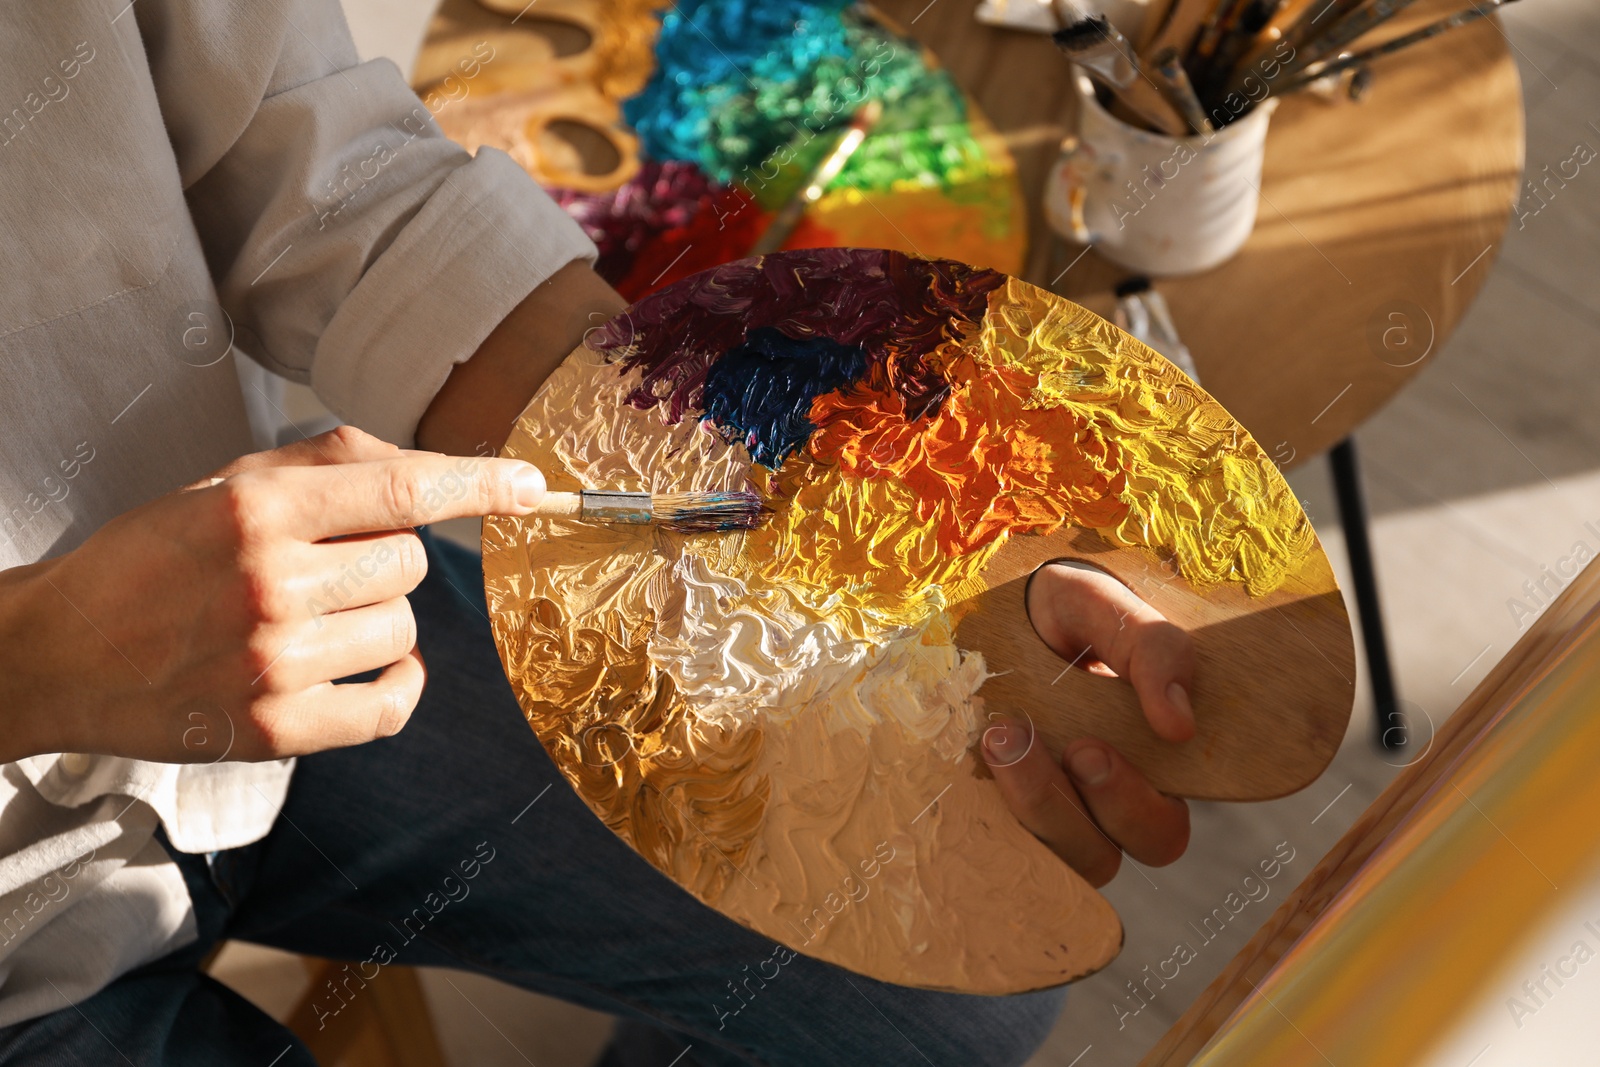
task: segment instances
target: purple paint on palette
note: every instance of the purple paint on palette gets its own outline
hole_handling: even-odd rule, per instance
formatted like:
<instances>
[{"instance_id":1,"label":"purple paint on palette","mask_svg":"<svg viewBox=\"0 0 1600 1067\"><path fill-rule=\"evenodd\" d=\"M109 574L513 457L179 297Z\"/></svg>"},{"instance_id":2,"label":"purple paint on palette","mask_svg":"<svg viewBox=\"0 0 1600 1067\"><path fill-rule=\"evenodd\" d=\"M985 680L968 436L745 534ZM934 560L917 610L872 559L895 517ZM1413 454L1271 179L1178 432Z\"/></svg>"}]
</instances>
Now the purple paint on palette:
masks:
<instances>
[{"instance_id":1,"label":"purple paint on palette","mask_svg":"<svg viewBox=\"0 0 1600 1067\"><path fill-rule=\"evenodd\" d=\"M593 334L589 346L617 360L624 369L643 368L642 384L627 399L642 410L664 404L669 424L703 411L705 378L711 365L758 328L770 327L795 340L818 337L865 350L873 367L882 367L918 415L938 406L945 392L922 358L941 344L978 325L986 311L988 294L1005 283L1005 275L951 261L925 260L894 251L870 249L817 249L737 261L701 273L646 297Z\"/></svg>"},{"instance_id":2,"label":"purple paint on palette","mask_svg":"<svg viewBox=\"0 0 1600 1067\"><path fill-rule=\"evenodd\" d=\"M697 214L712 207L718 188L692 163L644 159L635 175L617 189L603 194L588 194L567 190L551 190L551 195L571 214L597 246L600 254L596 271L614 283L626 276L637 252L664 232L686 226Z\"/></svg>"}]
</instances>

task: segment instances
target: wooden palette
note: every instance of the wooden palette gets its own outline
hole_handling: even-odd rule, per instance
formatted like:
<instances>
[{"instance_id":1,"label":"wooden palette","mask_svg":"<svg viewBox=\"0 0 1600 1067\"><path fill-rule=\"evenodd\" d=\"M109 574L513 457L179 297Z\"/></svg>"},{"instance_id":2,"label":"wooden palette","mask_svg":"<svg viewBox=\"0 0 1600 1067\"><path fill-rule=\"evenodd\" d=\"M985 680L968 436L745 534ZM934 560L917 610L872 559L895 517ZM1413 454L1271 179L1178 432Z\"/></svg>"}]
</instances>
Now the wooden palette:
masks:
<instances>
[{"instance_id":1,"label":"wooden palette","mask_svg":"<svg viewBox=\"0 0 1600 1067\"><path fill-rule=\"evenodd\" d=\"M752 534L686 534L543 519L488 519L484 535L486 588L497 642L518 700L553 759L597 815L652 863L708 905L791 948L889 982L994 995L1061 984L1101 968L1121 946L1120 924L1107 902L1013 819L974 749L989 711L1026 713L1052 748L1086 734L1109 740L1171 794L1260 800L1310 783L1335 753L1350 709L1354 674L1350 627L1327 561L1292 493L1257 444L1173 365L1084 309L1001 274L879 250L785 252L704 272L639 301L563 363L525 412L504 453L539 464L554 490L758 488L776 513ZM1178 746L1154 738L1125 682L1070 668L1035 636L1022 605L1027 578L1042 562L1076 557L1106 569L1195 636L1197 738Z\"/></svg>"},{"instance_id":2,"label":"wooden palette","mask_svg":"<svg viewBox=\"0 0 1600 1067\"><path fill-rule=\"evenodd\" d=\"M1325 555L1315 551L1281 588L1256 598L1233 586L1199 591L1139 549L1113 546L1094 531L1068 528L1046 536L1016 538L1007 544L983 573L992 590L977 597L955 633L958 646L981 651L994 674L982 691L990 705L1024 710L1050 749L1057 754L1072 740L1090 735L1105 740L1131 759L1161 791L1198 800L1258 801L1286 795L1311 784L1329 764L1343 739L1354 695L1355 664L1352 635L1344 603ZM1117 578L1194 638L1197 666L1190 694L1196 710L1196 738L1178 747L1158 738L1146 722L1131 685L1066 665L1035 633L1023 607L1027 581L1037 566L1059 559L1091 563Z\"/></svg>"}]
</instances>

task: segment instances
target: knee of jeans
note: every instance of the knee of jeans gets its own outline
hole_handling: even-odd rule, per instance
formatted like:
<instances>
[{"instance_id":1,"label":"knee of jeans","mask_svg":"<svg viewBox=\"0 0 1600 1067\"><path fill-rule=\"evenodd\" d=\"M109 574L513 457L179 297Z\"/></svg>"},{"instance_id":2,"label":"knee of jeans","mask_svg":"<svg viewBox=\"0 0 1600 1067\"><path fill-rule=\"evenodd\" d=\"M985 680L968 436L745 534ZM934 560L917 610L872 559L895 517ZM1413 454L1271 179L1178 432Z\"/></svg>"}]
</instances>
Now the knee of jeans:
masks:
<instances>
[{"instance_id":1,"label":"knee of jeans","mask_svg":"<svg viewBox=\"0 0 1600 1067\"><path fill-rule=\"evenodd\" d=\"M917 1050L938 1063L957 1063L972 1067L1021 1067L1042 1046L1060 1014L1066 992L1064 987L1032 993L997 997L961 996L953 1004L946 994L927 1006L922 1027L930 1048ZM919 1045L908 1032L906 1040Z\"/></svg>"}]
</instances>

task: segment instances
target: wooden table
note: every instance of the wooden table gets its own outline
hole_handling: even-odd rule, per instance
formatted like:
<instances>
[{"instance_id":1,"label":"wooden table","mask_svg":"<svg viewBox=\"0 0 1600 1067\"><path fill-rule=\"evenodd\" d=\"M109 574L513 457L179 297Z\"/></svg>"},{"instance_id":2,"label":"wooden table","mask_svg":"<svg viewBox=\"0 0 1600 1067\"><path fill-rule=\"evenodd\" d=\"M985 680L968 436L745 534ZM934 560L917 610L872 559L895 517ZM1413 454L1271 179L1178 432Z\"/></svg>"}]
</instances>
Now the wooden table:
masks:
<instances>
[{"instance_id":1,"label":"wooden table","mask_svg":"<svg viewBox=\"0 0 1600 1067\"><path fill-rule=\"evenodd\" d=\"M1205 385L1284 468L1328 450L1391 398L1438 351L1486 278L1515 199L1523 162L1523 124L1518 74L1497 21L1492 17L1378 62L1373 90L1363 104L1328 104L1306 93L1286 98L1271 122L1256 231L1238 257L1207 273L1159 282ZM978 25L972 0L878 0L876 5L933 50L1007 138L1017 159L1030 217L1031 242L1026 277L1110 317L1113 285L1130 273L1053 237L1038 209L1045 176L1074 120L1067 65L1045 36ZM1422 0L1396 25L1407 28L1461 7L1458 0Z\"/></svg>"}]
</instances>

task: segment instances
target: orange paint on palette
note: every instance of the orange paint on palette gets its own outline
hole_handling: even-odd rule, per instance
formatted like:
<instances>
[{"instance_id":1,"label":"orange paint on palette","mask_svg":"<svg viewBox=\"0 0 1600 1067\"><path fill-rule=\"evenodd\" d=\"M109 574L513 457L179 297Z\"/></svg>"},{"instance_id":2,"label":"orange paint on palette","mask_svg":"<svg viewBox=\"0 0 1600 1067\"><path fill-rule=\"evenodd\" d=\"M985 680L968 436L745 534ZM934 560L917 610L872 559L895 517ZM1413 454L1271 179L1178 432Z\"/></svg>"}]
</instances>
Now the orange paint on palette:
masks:
<instances>
[{"instance_id":1,"label":"orange paint on palette","mask_svg":"<svg viewBox=\"0 0 1600 1067\"><path fill-rule=\"evenodd\" d=\"M857 640L868 640L890 628L923 625L945 609L951 589L981 588L979 576L997 543L963 555L943 550L932 521L919 521L914 514L916 492L902 480L850 476L803 453L786 462L782 471L771 476L770 495L777 512L763 528L746 535L743 552L731 566L731 573L757 586L784 589L798 597L807 611Z\"/></svg>"},{"instance_id":2,"label":"orange paint on palette","mask_svg":"<svg viewBox=\"0 0 1600 1067\"><path fill-rule=\"evenodd\" d=\"M959 383L936 413L925 419L909 419L905 400L889 381L868 381L815 399L809 417L818 428L807 447L812 458L855 477L896 479L914 491L916 519L935 524L940 549L953 556L970 553L1010 533L1047 533L1067 522L1094 529L1119 524L1127 514L1120 449L1085 418L1063 409L1028 405L1038 380L1014 367L998 366L962 351L951 363L945 377Z\"/></svg>"},{"instance_id":3,"label":"orange paint on palette","mask_svg":"<svg viewBox=\"0 0 1600 1067\"><path fill-rule=\"evenodd\" d=\"M854 245L866 245L870 243L848 239L839 230L818 221L814 211L802 217L791 236L784 244L784 249L828 248Z\"/></svg>"},{"instance_id":4,"label":"orange paint on palette","mask_svg":"<svg viewBox=\"0 0 1600 1067\"><path fill-rule=\"evenodd\" d=\"M1013 534L1051 532L1066 524L1097 528L1113 527L1128 519L1126 463L1133 457L1080 410L1034 404L1038 376L983 349L972 336L944 342L925 357L900 349L871 364L864 379L813 399L807 417L816 428L802 451L765 476L776 515L764 528L749 534L742 562L761 562L750 571L772 587L805 591L805 601L846 632L865 638L875 627L920 625L985 588L980 575L995 551Z\"/></svg>"}]
</instances>

